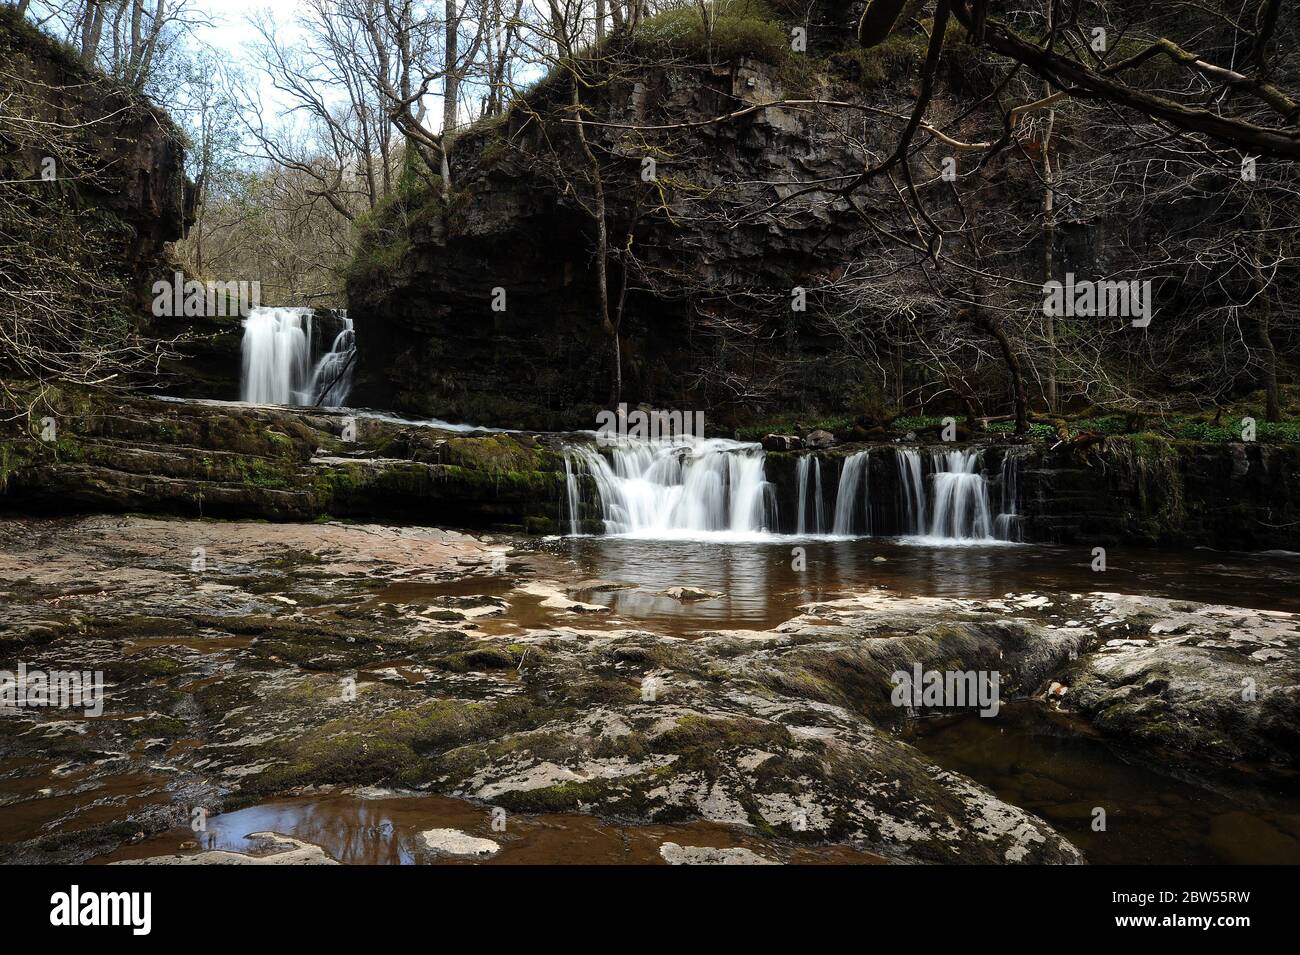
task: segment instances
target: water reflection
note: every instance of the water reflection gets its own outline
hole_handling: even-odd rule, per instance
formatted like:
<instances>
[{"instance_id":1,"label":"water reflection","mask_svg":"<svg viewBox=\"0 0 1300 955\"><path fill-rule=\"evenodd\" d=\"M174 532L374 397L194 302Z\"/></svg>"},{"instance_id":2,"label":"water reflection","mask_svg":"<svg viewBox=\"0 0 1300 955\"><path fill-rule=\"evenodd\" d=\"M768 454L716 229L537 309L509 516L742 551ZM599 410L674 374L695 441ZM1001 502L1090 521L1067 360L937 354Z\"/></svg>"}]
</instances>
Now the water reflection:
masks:
<instances>
[{"instance_id":1,"label":"water reflection","mask_svg":"<svg viewBox=\"0 0 1300 955\"><path fill-rule=\"evenodd\" d=\"M992 789L1000 798L1038 814L1081 849L1090 862L1122 864L1300 864L1300 799L1260 788L1217 792L1160 775L1140 762L1123 759L1104 742L1057 723L1036 704L1008 704L996 718L959 718L920 726L911 742L943 767L968 775ZM1094 808L1106 809L1106 831L1093 830Z\"/></svg>"},{"instance_id":2,"label":"water reflection","mask_svg":"<svg viewBox=\"0 0 1300 955\"><path fill-rule=\"evenodd\" d=\"M831 540L790 537L774 541L646 540L618 537L588 537L550 542L577 562L584 576L630 582L637 587L592 595L591 600L611 606L619 615L680 629L692 627L771 628L795 615L797 605L880 587L902 595L991 598L1014 592L1090 592L1103 590L1266 609L1300 610L1300 554L1234 554L1211 551L1173 552L1127 548L1108 549L1106 572L1093 572L1091 548L1040 545L938 546L892 539ZM709 600L681 602L662 593L678 586L721 592L722 596Z\"/></svg>"}]
</instances>

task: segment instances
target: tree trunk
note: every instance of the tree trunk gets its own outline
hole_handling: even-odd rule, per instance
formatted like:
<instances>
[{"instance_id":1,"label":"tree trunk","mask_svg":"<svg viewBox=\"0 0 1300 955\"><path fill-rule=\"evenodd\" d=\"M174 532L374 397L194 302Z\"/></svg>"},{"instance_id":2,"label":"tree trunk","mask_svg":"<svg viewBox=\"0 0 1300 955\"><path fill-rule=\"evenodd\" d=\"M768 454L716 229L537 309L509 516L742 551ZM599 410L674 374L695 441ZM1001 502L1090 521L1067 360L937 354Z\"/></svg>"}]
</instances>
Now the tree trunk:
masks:
<instances>
[{"instance_id":1,"label":"tree trunk","mask_svg":"<svg viewBox=\"0 0 1300 955\"><path fill-rule=\"evenodd\" d=\"M459 76L457 63L458 53L458 37L459 17L455 0L446 0L445 5L446 30L445 35L445 75L443 109L441 169L444 199L449 198L451 191L451 175L449 157L451 134L456 125L459 84Z\"/></svg>"},{"instance_id":2,"label":"tree trunk","mask_svg":"<svg viewBox=\"0 0 1300 955\"><path fill-rule=\"evenodd\" d=\"M1276 351L1271 339L1270 329L1271 317L1271 304L1267 295L1267 282L1257 260L1252 260L1255 282L1258 293L1256 297L1257 308L1251 312L1250 332L1259 356L1261 366L1258 381L1265 393L1265 420L1274 423L1281 421L1280 392L1278 381Z\"/></svg>"},{"instance_id":3,"label":"tree trunk","mask_svg":"<svg viewBox=\"0 0 1300 955\"><path fill-rule=\"evenodd\" d=\"M966 315L977 327L991 335L997 342L1002 353L1013 387L1016 426L1015 430L1017 434L1025 434L1028 430L1028 404L1024 382L1018 359L998 319L994 316L988 315L980 308L963 309Z\"/></svg>"},{"instance_id":4,"label":"tree trunk","mask_svg":"<svg viewBox=\"0 0 1300 955\"><path fill-rule=\"evenodd\" d=\"M1051 137L1054 123L1054 110L1048 110L1042 142L1044 187L1043 208L1043 261L1044 283L1051 280L1053 270L1055 239L1054 189L1050 150ZM1056 356L1056 339L1054 317L1048 313L1045 317L1045 336L1047 341L1048 351L1045 371L1048 409L1053 413L1058 411L1058 391L1055 362Z\"/></svg>"},{"instance_id":5,"label":"tree trunk","mask_svg":"<svg viewBox=\"0 0 1300 955\"><path fill-rule=\"evenodd\" d=\"M142 24L144 8L144 0L131 0L131 9L130 32L126 57L126 66L123 77L128 85L134 84L140 58L142 54Z\"/></svg>"},{"instance_id":6,"label":"tree trunk","mask_svg":"<svg viewBox=\"0 0 1300 955\"><path fill-rule=\"evenodd\" d=\"M104 11L100 0L87 0L85 19L83 23L81 58L84 65L90 67L94 65L96 55L102 30L104 15Z\"/></svg>"}]
</instances>

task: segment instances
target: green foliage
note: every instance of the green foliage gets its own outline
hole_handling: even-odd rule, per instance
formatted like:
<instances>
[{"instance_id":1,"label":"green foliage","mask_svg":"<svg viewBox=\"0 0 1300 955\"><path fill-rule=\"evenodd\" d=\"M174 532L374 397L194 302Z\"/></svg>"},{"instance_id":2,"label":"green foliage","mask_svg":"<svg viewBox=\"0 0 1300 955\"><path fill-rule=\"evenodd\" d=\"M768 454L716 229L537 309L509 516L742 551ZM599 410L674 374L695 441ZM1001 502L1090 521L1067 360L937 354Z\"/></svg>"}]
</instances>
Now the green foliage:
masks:
<instances>
[{"instance_id":1,"label":"green foliage","mask_svg":"<svg viewBox=\"0 0 1300 955\"><path fill-rule=\"evenodd\" d=\"M1015 423L1011 421L989 423L986 430L995 434L1009 434L1014 433ZM1029 426L1029 435L1039 437L1050 437L1056 433L1050 425L1032 422Z\"/></svg>"},{"instance_id":2,"label":"green foliage","mask_svg":"<svg viewBox=\"0 0 1300 955\"><path fill-rule=\"evenodd\" d=\"M1184 439L1220 443L1242 441L1242 428L1239 422L1218 425L1207 421L1195 421L1182 424L1172 429L1173 436ZM1268 443L1283 443L1300 442L1300 422L1290 421L1273 423L1260 421L1256 425L1256 440Z\"/></svg>"},{"instance_id":3,"label":"green foliage","mask_svg":"<svg viewBox=\"0 0 1300 955\"><path fill-rule=\"evenodd\" d=\"M919 416L901 416L893 420L891 429L898 432L908 432L926 428L942 426L943 416L935 416L921 415Z\"/></svg>"},{"instance_id":4,"label":"green foliage","mask_svg":"<svg viewBox=\"0 0 1300 955\"><path fill-rule=\"evenodd\" d=\"M411 230L445 215L446 206L441 197L440 177L432 175L413 150L408 149L398 178L392 191L381 199L372 210L358 217L354 223L356 238L354 256L346 271L347 282L365 282L392 272L400 265L409 249Z\"/></svg>"},{"instance_id":5,"label":"green foliage","mask_svg":"<svg viewBox=\"0 0 1300 955\"><path fill-rule=\"evenodd\" d=\"M679 54L701 59L710 58L716 61L731 61L745 56L776 64L782 63L792 55L789 35L769 5L761 0L723 0L713 5L714 14L711 36L697 7L685 6L664 11L642 22L634 38L634 47L646 55Z\"/></svg>"},{"instance_id":6,"label":"green foliage","mask_svg":"<svg viewBox=\"0 0 1300 955\"><path fill-rule=\"evenodd\" d=\"M852 48L831 55L830 64L834 71L857 83L869 88L878 87L895 80L906 78L925 61L927 41L920 33L895 33L879 45L871 49Z\"/></svg>"}]
</instances>

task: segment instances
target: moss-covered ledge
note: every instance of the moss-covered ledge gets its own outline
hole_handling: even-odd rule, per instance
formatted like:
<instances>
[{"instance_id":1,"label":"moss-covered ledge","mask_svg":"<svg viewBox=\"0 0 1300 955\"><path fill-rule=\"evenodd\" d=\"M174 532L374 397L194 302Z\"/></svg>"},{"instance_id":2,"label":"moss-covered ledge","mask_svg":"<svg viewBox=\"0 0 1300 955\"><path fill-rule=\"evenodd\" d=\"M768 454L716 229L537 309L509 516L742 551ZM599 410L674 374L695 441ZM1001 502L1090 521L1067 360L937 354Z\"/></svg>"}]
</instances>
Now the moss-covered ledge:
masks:
<instances>
[{"instance_id":1,"label":"moss-covered ledge","mask_svg":"<svg viewBox=\"0 0 1300 955\"><path fill-rule=\"evenodd\" d=\"M388 420L315 409L256 407L217 402L178 402L83 389L52 388L9 384L11 395L0 426L0 510L51 513L98 511L166 513L189 517L258 518L276 521L307 521L333 517L470 527L505 526L544 534L556 529L564 496L563 458L532 434L461 434ZM355 426L355 440L343 440L348 425Z\"/></svg>"}]
</instances>

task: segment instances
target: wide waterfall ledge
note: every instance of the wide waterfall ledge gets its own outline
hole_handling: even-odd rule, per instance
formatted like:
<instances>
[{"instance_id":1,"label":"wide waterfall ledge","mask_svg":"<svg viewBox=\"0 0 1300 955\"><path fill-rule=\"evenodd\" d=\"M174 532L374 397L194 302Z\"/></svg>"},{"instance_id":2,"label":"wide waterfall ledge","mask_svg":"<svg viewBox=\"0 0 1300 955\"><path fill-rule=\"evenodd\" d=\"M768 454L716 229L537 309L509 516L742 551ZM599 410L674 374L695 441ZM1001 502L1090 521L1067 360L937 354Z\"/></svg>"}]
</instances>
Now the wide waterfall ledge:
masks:
<instances>
[{"instance_id":1,"label":"wide waterfall ledge","mask_svg":"<svg viewBox=\"0 0 1300 955\"><path fill-rule=\"evenodd\" d=\"M259 308L251 309L244 323L240 400L251 403L302 406L345 407L351 391L356 355L353 324L343 311L317 311L310 308Z\"/></svg>"},{"instance_id":2,"label":"wide waterfall ledge","mask_svg":"<svg viewBox=\"0 0 1300 955\"><path fill-rule=\"evenodd\" d=\"M991 545L1015 543L1022 539L1017 495L1021 448L998 448L995 456L983 448L875 447L848 453L808 452L797 458L790 473L788 455L778 466L757 443L681 437L661 441L623 440L565 445L565 520L570 537L603 530L603 535L645 539L699 539L720 542L769 542L800 539L841 540L883 536L909 543L955 545ZM986 467L988 457L1001 457Z\"/></svg>"}]
</instances>

